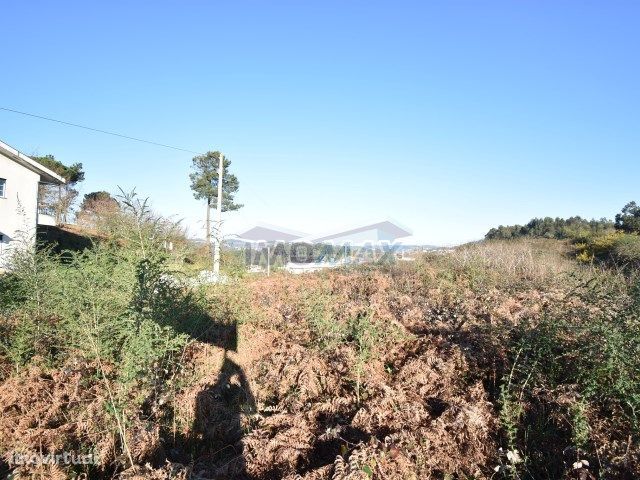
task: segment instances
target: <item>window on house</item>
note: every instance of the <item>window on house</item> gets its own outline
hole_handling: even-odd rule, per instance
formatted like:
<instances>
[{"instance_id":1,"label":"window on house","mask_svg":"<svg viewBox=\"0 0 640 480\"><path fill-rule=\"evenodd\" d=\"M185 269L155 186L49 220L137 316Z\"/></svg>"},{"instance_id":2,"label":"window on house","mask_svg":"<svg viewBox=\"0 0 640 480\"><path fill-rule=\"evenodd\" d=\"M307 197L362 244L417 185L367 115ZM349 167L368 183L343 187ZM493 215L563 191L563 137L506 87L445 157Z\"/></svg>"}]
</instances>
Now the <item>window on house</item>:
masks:
<instances>
[{"instance_id":1,"label":"window on house","mask_svg":"<svg viewBox=\"0 0 640 480\"><path fill-rule=\"evenodd\" d=\"M0 198L1 198L5 197L6 189L6 179L0 178Z\"/></svg>"}]
</instances>

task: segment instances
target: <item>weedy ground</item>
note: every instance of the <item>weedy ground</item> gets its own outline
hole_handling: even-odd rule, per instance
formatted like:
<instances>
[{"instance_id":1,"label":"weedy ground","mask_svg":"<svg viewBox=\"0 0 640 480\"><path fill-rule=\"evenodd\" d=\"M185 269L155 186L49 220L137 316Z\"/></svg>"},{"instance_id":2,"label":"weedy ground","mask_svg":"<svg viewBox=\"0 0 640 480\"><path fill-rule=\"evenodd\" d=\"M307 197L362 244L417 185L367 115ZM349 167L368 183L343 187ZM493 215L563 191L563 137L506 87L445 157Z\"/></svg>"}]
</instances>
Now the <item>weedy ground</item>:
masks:
<instances>
[{"instance_id":1,"label":"weedy ground","mask_svg":"<svg viewBox=\"0 0 640 480\"><path fill-rule=\"evenodd\" d=\"M0 450L7 473L14 452L97 452L99 465L22 467L12 469L13 478L70 478L84 472L91 478L310 479L477 479L640 478L640 289L635 272L579 265L567 244L558 241L526 240L471 244L446 254L426 254L412 261L296 276L284 274L237 279L229 284L187 289L173 279L170 261L153 248L100 247L61 262L44 254L25 258L15 274L2 280L0 411Z\"/></svg>"}]
</instances>

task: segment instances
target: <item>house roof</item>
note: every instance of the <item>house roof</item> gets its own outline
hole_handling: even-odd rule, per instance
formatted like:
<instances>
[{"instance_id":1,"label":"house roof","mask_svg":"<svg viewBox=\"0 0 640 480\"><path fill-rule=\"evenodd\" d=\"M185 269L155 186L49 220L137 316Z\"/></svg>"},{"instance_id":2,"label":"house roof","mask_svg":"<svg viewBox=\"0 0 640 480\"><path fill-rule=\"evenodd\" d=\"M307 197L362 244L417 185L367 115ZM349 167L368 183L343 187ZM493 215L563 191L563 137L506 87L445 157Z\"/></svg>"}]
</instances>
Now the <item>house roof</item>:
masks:
<instances>
[{"instance_id":1,"label":"house roof","mask_svg":"<svg viewBox=\"0 0 640 480\"><path fill-rule=\"evenodd\" d=\"M64 178L27 156L10 146L1 141L0 142L0 153L1 153L15 161L24 167L40 175L42 182L54 184L62 184L66 183Z\"/></svg>"}]
</instances>

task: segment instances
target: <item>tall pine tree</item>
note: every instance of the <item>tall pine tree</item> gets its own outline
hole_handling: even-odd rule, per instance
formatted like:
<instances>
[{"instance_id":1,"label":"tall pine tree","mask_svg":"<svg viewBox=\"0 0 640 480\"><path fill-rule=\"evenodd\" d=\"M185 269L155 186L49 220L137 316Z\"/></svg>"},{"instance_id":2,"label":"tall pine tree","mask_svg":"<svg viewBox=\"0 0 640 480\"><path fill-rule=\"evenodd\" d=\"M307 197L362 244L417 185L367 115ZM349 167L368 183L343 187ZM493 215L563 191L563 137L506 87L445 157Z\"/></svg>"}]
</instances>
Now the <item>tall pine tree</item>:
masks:
<instances>
[{"instance_id":1,"label":"tall pine tree","mask_svg":"<svg viewBox=\"0 0 640 480\"><path fill-rule=\"evenodd\" d=\"M211 245L211 224L210 211L217 205L218 185L218 169L221 152L217 151L210 151L205 154L194 157L192 161L192 173L190 174L191 188L196 199L206 201L206 234L207 244ZM229 169L231 162L227 157L223 156L223 181L222 212L237 210L244 205L235 203L234 197L239 188L239 182L237 178L234 174L229 173Z\"/></svg>"}]
</instances>

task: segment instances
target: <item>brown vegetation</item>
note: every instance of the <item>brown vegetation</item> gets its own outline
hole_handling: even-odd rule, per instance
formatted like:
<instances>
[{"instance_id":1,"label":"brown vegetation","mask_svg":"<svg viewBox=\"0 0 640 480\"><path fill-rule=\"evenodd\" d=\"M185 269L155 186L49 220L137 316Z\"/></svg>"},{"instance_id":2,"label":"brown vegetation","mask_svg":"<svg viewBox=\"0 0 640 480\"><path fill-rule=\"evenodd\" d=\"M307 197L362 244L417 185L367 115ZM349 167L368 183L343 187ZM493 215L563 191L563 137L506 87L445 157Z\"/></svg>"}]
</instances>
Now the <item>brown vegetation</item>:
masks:
<instances>
[{"instance_id":1,"label":"brown vegetation","mask_svg":"<svg viewBox=\"0 0 640 480\"><path fill-rule=\"evenodd\" d=\"M552 384L537 376L542 368L521 342L550 316L583 322L603 314L611 317L624 309L624 302L591 301L579 293L595 280L623 293L629 280L615 274L583 269L565 255L566 245L553 241L485 243L463 247L448 255L431 254L412 264L370 267L299 276L281 274L212 287L207 292L213 329L204 337L193 338L180 353L179 368L155 390L132 390L130 396L144 395L138 411L126 410L121 417L125 436L119 436L104 408L109 398L108 385L99 376L115 367L72 357L56 370L37 365L8 375L0 386L0 449L7 461L15 450L52 452L92 447L98 450L101 463L91 474L131 479L154 478L352 479L537 478L590 478L598 472L608 478L637 478L640 474L637 430L619 402L587 400L577 381ZM40 478L65 478L69 470L49 470ZM590 467L573 465L580 459L588 460Z\"/></svg>"}]
</instances>

